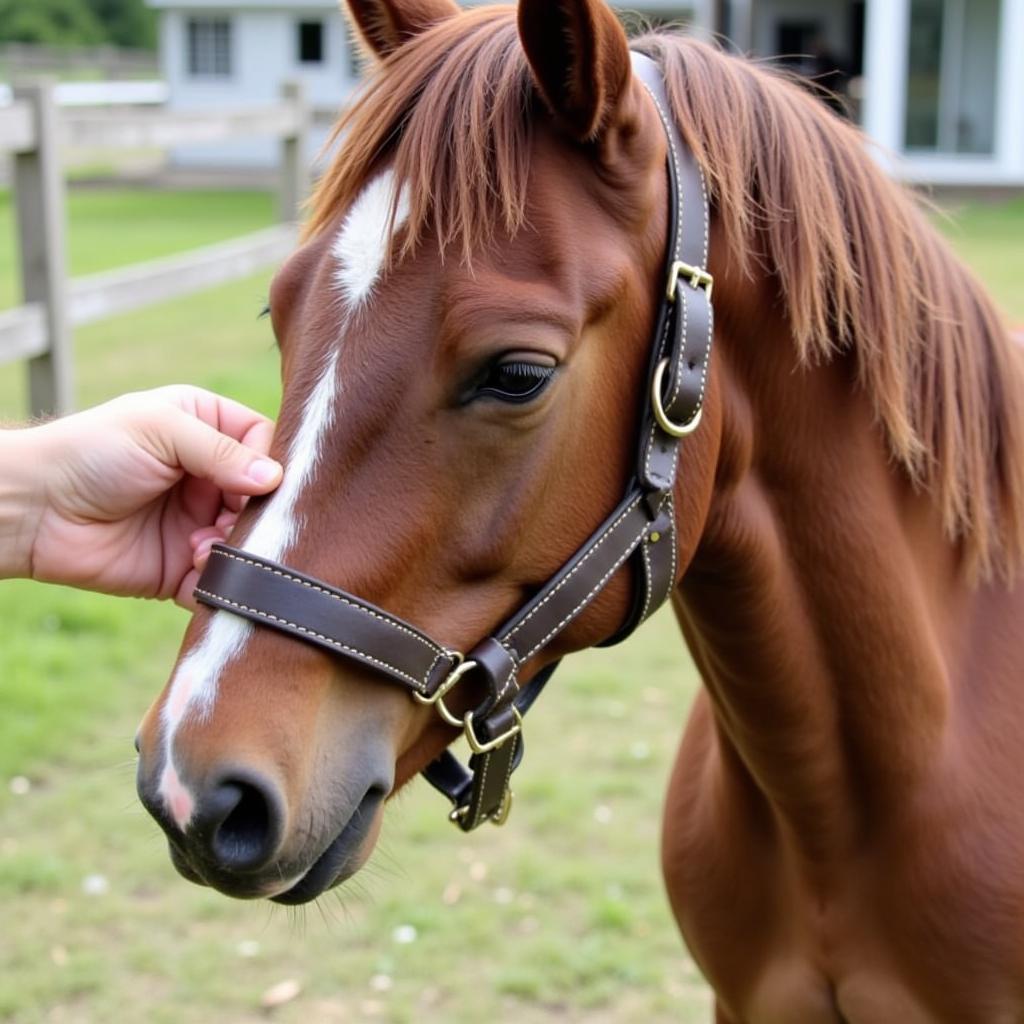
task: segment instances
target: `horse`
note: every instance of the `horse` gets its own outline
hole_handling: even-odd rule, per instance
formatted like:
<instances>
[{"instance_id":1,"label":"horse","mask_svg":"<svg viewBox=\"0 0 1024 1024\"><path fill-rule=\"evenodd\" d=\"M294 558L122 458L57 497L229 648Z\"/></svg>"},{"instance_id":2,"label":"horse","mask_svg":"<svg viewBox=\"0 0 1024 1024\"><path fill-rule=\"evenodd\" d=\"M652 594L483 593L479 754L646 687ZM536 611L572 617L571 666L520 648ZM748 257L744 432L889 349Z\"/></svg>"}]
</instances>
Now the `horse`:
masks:
<instances>
[{"instance_id":1,"label":"horse","mask_svg":"<svg viewBox=\"0 0 1024 1024\"><path fill-rule=\"evenodd\" d=\"M280 491L247 507L230 540L258 570L383 631L377 661L438 636L435 659L465 650L537 595L613 509L635 473L638 423L663 296L671 201L669 121L707 184L709 264L678 285L696 300L713 289L713 349L697 422L673 451L674 486L651 516L671 511L659 564L682 635L704 681L683 733L664 806L663 877L682 936L714 991L717 1024L1021 1021L1024 1012L1024 816L1014 796L1024 765L1019 735L1024 716L1024 358L980 285L950 251L913 199L880 170L859 132L785 77L699 40L663 31L629 39L604 0L529 0L462 11L452 0L348 0L349 15L376 63L337 130L338 152L317 187L302 244L274 278L269 308L282 359L283 397L274 451L287 467ZM197 611L168 684L140 726L138 793L167 833L173 862L184 876L233 896L303 903L355 874L373 851L388 798L444 754L480 698L471 684L421 702L382 681L373 661L334 657L300 620L262 629L222 605ZM615 639L632 612L642 573L633 557L609 568L599 591L560 632L516 667L524 689L565 655ZM660 110L635 70L630 45L656 63L670 110Z\"/></svg>"}]
</instances>

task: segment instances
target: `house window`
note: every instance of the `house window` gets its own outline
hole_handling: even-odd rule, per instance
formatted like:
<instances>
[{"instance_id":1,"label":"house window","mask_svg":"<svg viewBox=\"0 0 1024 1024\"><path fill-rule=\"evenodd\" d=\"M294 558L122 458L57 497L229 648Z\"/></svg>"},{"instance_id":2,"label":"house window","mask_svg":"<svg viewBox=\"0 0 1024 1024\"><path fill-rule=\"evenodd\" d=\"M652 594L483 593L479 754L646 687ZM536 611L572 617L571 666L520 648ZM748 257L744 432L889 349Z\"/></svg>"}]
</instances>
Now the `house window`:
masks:
<instances>
[{"instance_id":1,"label":"house window","mask_svg":"<svg viewBox=\"0 0 1024 1024\"><path fill-rule=\"evenodd\" d=\"M814 77L817 73L814 56L816 49L820 46L823 33L823 27L820 22L799 20L782 20L776 26L775 52L779 63L809 77Z\"/></svg>"},{"instance_id":2,"label":"house window","mask_svg":"<svg viewBox=\"0 0 1024 1024\"><path fill-rule=\"evenodd\" d=\"M324 62L324 23L320 21L300 21L297 26L298 32L298 52L299 62L305 64L319 64Z\"/></svg>"},{"instance_id":3,"label":"house window","mask_svg":"<svg viewBox=\"0 0 1024 1024\"><path fill-rule=\"evenodd\" d=\"M229 77L231 73L231 22L226 18L215 18L193 17L187 21L187 47L188 73L194 77Z\"/></svg>"},{"instance_id":4,"label":"house window","mask_svg":"<svg viewBox=\"0 0 1024 1024\"><path fill-rule=\"evenodd\" d=\"M992 56L998 52L1001 27L1001 0L911 0L910 10L909 70L906 105L905 142L907 149L949 153L992 155L995 148L995 123L997 62Z\"/></svg>"}]
</instances>

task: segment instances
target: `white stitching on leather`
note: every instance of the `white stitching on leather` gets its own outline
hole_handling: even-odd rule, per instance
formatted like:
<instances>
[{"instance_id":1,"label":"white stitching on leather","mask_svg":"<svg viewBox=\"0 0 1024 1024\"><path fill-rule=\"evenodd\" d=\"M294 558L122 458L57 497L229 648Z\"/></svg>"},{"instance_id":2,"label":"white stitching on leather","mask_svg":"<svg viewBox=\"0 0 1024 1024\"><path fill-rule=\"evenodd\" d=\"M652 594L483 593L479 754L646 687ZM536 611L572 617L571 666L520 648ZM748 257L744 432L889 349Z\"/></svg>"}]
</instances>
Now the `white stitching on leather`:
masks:
<instances>
[{"instance_id":1,"label":"white stitching on leather","mask_svg":"<svg viewBox=\"0 0 1024 1024\"><path fill-rule=\"evenodd\" d=\"M708 316L707 339L704 358L702 364L702 373L698 400L695 415L702 409L704 401L711 354L714 317L714 308L709 299L708 304ZM696 167L702 191L703 203L702 213L704 230L704 248L702 265L707 268L709 253L709 240L710 208L705 177L701 167Z\"/></svg>"},{"instance_id":2,"label":"white stitching on leather","mask_svg":"<svg viewBox=\"0 0 1024 1024\"><path fill-rule=\"evenodd\" d=\"M409 682L421 693L425 690L423 683L400 669L359 649L344 644L332 638L316 632L298 624L261 610L233 601L197 587L195 593L210 599L217 605L227 605L234 609L247 615L252 615L295 630L304 635L325 643L339 650L376 665Z\"/></svg>"},{"instance_id":3,"label":"white stitching on leather","mask_svg":"<svg viewBox=\"0 0 1024 1024\"><path fill-rule=\"evenodd\" d=\"M435 667L442 658L448 657L448 652L442 652L435 657L426 671L422 684L425 690L428 684Z\"/></svg>"},{"instance_id":4,"label":"white stitching on leather","mask_svg":"<svg viewBox=\"0 0 1024 1024\"><path fill-rule=\"evenodd\" d=\"M681 168L674 140L675 123L667 116L654 90L638 75L639 80L652 99L663 123L679 187L679 215L681 220L685 213L683 201ZM695 167L701 187L703 201L701 214L703 222L703 257L700 265L706 268L709 254L709 237L710 207L705 177L701 167ZM709 365L713 324L713 310L709 315L707 342L705 357L702 361L700 387L694 417L701 411L704 402ZM645 458L645 474L650 480L650 462L657 426L655 422L651 428L647 439ZM668 403L670 407L675 403L682 383L682 373L676 375L672 394ZM683 339L686 340L688 310L685 291L680 291L683 303ZM683 233L680 229L675 240L675 259L680 261ZM683 366L684 351L681 355L679 367Z\"/></svg>"},{"instance_id":5,"label":"white stitching on leather","mask_svg":"<svg viewBox=\"0 0 1024 1024\"><path fill-rule=\"evenodd\" d=\"M666 531L666 539L671 545L670 593L674 586L676 557L675 538L674 509L671 495L667 495L659 505L655 521L661 515L667 503L669 507L669 526ZM641 548L647 574L645 580L645 603L639 620L640 624L646 620L650 611L650 605L654 595L652 566L649 547L645 542Z\"/></svg>"},{"instance_id":6,"label":"white stitching on leather","mask_svg":"<svg viewBox=\"0 0 1024 1024\"><path fill-rule=\"evenodd\" d=\"M571 612L524 656L524 660L528 660L541 649L570 622L589 602L598 591L602 589L607 581L635 551L638 544L645 534L649 525L645 523L643 529L638 536L633 539L624 553Z\"/></svg>"},{"instance_id":7,"label":"white stitching on leather","mask_svg":"<svg viewBox=\"0 0 1024 1024\"><path fill-rule=\"evenodd\" d=\"M515 766L516 751L514 748L508 762L508 766L504 782L504 787L502 791L503 797L506 790L510 789L511 776ZM521 736L518 735L511 738L510 742L517 744L521 742Z\"/></svg>"},{"instance_id":8,"label":"white stitching on leather","mask_svg":"<svg viewBox=\"0 0 1024 1024\"><path fill-rule=\"evenodd\" d=\"M702 212L704 228L704 245L702 265L707 270L709 255L709 236L710 214L710 205L704 172L698 165L696 168L701 187L703 202L703 208Z\"/></svg>"},{"instance_id":9,"label":"white stitching on leather","mask_svg":"<svg viewBox=\"0 0 1024 1024\"><path fill-rule=\"evenodd\" d=\"M653 419L647 440L645 455L645 477L649 480L651 475L650 470L650 461L652 456L654 445L654 440L657 429L657 421ZM665 347L666 341L671 325L671 317L666 317L664 330L659 345L658 351L659 357L662 351Z\"/></svg>"},{"instance_id":10,"label":"white stitching on leather","mask_svg":"<svg viewBox=\"0 0 1024 1024\"><path fill-rule=\"evenodd\" d=\"M589 549L577 565L554 587L550 591L538 605L515 626L513 630L500 641L504 645L515 637L526 625L570 580L586 563L595 552L601 547L622 521L628 517L643 499L638 495L626 508L608 529L597 543ZM524 662L532 656L532 652L519 659Z\"/></svg>"},{"instance_id":11,"label":"white stitching on leather","mask_svg":"<svg viewBox=\"0 0 1024 1024\"><path fill-rule=\"evenodd\" d=\"M650 606L653 594L653 573L649 550L649 538L645 538L641 543L641 552L645 568L644 588L645 590L645 599L642 611L639 620L641 623L646 620Z\"/></svg>"},{"instance_id":12,"label":"white stitching on leather","mask_svg":"<svg viewBox=\"0 0 1024 1024\"><path fill-rule=\"evenodd\" d=\"M495 699L496 703L500 703L513 684L518 685L516 679L516 670L514 666L501 690L497 695Z\"/></svg>"},{"instance_id":13,"label":"white stitching on leather","mask_svg":"<svg viewBox=\"0 0 1024 1024\"><path fill-rule=\"evenodd\" d=\"M310 589L389 625L418 641L436 655L443 655L445 651L436 644L386 615L381 614L306 580L247 557L243 557L221 549L216 549L211 552L211 556L221 556L250 566Z\"/></svg>"},{"instance_id":14,"label":"white stitching on leather","mask_svg":"<svg viewBox=\"0 0 1024 1024\"><path fill-rule=\"evenodd\" d=\"M666 597L670 596L676 585L677 559L678 555L677 548L677 532L675 519L674 496L670 494L667 499L669 504L669 516L670 526L668 539L671 545L671 566L670 585L669 592Z\"/></svg>"},{"instance_id":15,"label":"white stitching on leather","mask_svg":"<svg viewBox=\"0 0 1024 1024\"><path fill-rule=\"evenodd\" d=\"M491 755L482 755L483 764L480 777L480 785L476 790L478 797L475 802L476 806L475 813L472 813L471 827L475 827L482 819L482 801L486 788L486 784L487 776L491 760Z\"/></svg>"},{"instance_id":16,"label":"white stitching on leather","mask_svg":"<svg viewBox=\"0 0 1024 1024\"><path fill-rule=\"evenodd\" d=\"M683 322L682 331L682 337L684 348L679 354L678 372L675 376L673 388L668 407L670 410L675 404L682 384L683 368L686 364L687 354L685 350L685 343L688 336L688 302L686 290L677 290L677 300L681 300L682 306L681 313Z\"/></svg>"},{"instance_id":17,"label":"white stitching on leather","mask_svg":"<svg viewBox=\"0 0 1024 1024\"><path fill-rule=\"evenodd\" d=\"M681 183L682 177L678 155L673 136L674 123L665 112L655 92L643 79L639 78L639 80L652 99L661 118L668 142L675 171L675 180ZM677 261L681 260L682 231L679 231L675 240L674 256ZM680 191L679 200L680 218L683 212L682 195Z\"/></svg>"},{"instance_id":18,"label":"white stitching on leather","mask_svg":"<svg viewBox=\"0 0 1024 1024\"><path fill-rule=\"evenodd\" d=\"M680 224L684 213L681 190L682 174L673 135L674 124L666 114L654 90L641 78L639 80L650 96L655 105L663 124L675 173L675 179L681 189L678 198ZM651 427L645 448L645 476L650 480L650 463L658 424L654 422ZM676 261L681 260L681 251L683 232L679 229L674 240L674 257ZM659 354L664 347L672 319L668 317L659 349ZM673 404L677 396L679 384L677 383L669 404Z\"/></svg>"}]
</instances>

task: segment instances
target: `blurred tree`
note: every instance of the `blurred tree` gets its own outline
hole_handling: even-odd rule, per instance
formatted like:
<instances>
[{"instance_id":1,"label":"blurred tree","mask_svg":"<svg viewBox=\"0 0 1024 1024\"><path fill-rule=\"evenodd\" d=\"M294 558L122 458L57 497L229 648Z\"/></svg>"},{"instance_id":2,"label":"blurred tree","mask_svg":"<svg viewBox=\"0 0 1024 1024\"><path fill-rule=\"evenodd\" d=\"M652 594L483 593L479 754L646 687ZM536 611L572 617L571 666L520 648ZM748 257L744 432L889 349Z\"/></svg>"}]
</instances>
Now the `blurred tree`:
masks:
<instances>
[{"instance_id":1,"label":"blurred tree","mask_svg":"<svg viewBox=\"0 0 1024 1024\"><path fill-rule=\"evenodd\" d=\"M105 28L108 41L118 46L132 48L153 49L156 45L156 12L146 6L145 0L84 0L98 20Z\"/></svg>"},{"instance_id":2,"label":"blurred tree","mask_svg":"<svg viewBox=\"0 0 1024 1024\"><path fill-rule=\"evenodd\" d=\"M156 13L145 6L145 0L0 0L0 42L19 42L58 46L86 46L108 43L122 47L152 49L156 43Z\"/></svg>"},{"instance_id":3,"label":"blurred tree","mask_svg":"<svg viewBox=\"0 0 1024 1024\"><path fill-rule=\"evenodd\" d=\"M105 41L106 34L101 23L84 0L0 0L0 41L21 42L58 46L95 45Z\"/></svg>"}]
</instances>

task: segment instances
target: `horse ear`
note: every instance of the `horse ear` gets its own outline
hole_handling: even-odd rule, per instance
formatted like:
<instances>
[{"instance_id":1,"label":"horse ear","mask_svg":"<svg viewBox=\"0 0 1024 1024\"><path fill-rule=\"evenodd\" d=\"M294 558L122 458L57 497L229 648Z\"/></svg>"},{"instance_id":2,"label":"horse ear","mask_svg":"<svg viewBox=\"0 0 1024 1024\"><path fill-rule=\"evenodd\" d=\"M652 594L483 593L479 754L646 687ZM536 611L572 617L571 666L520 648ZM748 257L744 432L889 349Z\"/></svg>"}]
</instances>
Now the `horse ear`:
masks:
<instances>
[{"instance_id":1,"label":"horse ear","mask_svg":"<svg viewBox=\"0 0 1024 1024\"><path fill-rule=\"evenodd\" d=\"M628 41L622 26L604 0L520 0L518 11L519 35L542 96L560 122L578 141L593 140L609 122L625 92L631 73Z\"/></svg>"},{"instance_id":2,"label":"horse ear","mask_svg":"<svg viewBox=\"0 0 1024 1024\"><path fill-rule=\"evenodd\" d=\"M344 0L351 18L365 46L379 57L384 57L404 43L435 23L459 13L459 8L455 0Z\"/></svg>"}]
</instances>

